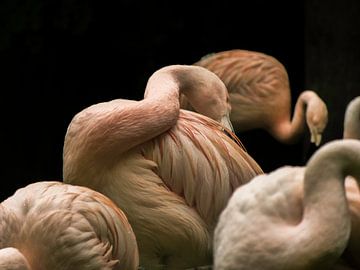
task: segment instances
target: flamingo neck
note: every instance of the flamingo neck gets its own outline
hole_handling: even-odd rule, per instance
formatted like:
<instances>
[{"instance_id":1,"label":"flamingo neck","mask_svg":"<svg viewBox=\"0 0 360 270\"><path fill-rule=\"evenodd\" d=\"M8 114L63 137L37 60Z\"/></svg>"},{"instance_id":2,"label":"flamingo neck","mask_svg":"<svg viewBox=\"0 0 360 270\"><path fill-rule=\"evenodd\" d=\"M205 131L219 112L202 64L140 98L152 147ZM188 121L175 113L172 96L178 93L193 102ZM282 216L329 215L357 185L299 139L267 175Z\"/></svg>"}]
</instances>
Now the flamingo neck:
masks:
<instances>
[{"instance_id":1,"label":"flamingo neck","mask_svg":"<svg viewBox=\"0 0 360 270\"><path fill-rule=\"evenodd\" d=\"M347 107L345 115L344 124L343 138L348 139L356 139L360 140L360 96L351 101Z\"/></svg>"},{"instance_id":2,"label":"flamingo neck","mask_svg":"<svg viewBox=\"0 0 360 270\"><path fill-rule=\"evenodd\" d=\"M332 258L336 259L342 253L346 246L349 238L351 227L351 221L346 198L345 193L344 183L346 176L350 175L360 180L360 143L354 140L341 141L337 142L333 142L329 145L318 150L309 161L304 176L304 195L303 202L304 210L303 219L298 228L299 241L308 247L307 251L309 258Z\"/></svg>"},{"instance_id":3,"label":"flamingo neck","mask_svg":"<svg viewBox=\"0 0 360 270\"><path fill-rule=\"evenodd\" d=\"M98 172L99 168L104 168L108 165L112 166L119 156L133 148L156 137L172 128L177 122L180 111L179 94L183 93L189 100L196 110L205 115L220 120L228 113L227 93L225 85L215 74L201 67L182 65L172 65L156 70L148 80L143 100L139 101L115 100L108 102L96 104L87 108L76 115L69 125L65 138L63 152L63 178L70 182L80 172ZM216 94L209 94L209 88L215 89Z\"/></svg>"},{"instance_id":4,"label":"flamingo neck","mask_svg":"<svg viewBox=\"0 0 360 270\"><path fill-rule=\"evenodd\" d=\"M308 91L304 91L297 100L294 111L292 121L288 118L283 118L280 124L270 127L270 132L277 140L287 144L291 144L297 142L300 138L303 133L304 133L306 122L305 116L305 112L307 105L312 97L312 94Z\"/></svg>"},{"instance_id":5,"label":"flamingo neck","mask_svg":"<svg viewBox=\"0 0 360 270\"><path fill-rule=\"evenodd\" d=\"M228 101L228 94L225 84L213 73L203 67L183 65L171 65L163 68L154 73L150 78L147 85L144 96L145 98L150 95L157 96L163 81L167 79L177 86L177 101L179 104L179 91L184 95L191 106L195 111L219 122L222 122L224 117L229 118L231 107ZM168 90L171 87L167 87Z\"/></svg>"}]
</instances>

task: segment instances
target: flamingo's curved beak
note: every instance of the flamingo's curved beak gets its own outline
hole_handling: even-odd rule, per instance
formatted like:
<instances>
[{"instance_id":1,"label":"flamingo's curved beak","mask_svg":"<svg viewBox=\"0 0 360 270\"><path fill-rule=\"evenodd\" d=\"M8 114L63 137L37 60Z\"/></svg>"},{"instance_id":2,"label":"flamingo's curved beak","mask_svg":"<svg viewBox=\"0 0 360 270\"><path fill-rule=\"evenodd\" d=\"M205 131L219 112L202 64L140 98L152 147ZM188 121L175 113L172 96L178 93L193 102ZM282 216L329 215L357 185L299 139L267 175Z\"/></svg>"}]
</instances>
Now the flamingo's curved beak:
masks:
<instances>
[{"instance_id":1,"label":"flamingo's curved beak","mask_svg":"<svg viewBox=\"0 0 360 270\"><path fill-rule=\"evenodd\" d=\"M319 146L321 142L322 138L322 134L320 133L315 129L314 129L310 131L311 133L311 142L315 144L317 146Z\"/></svg>"},{"instance_id":2,"label":"flamingo's curved beak","mask_svg":"<svg viewBox=\"0 0 360 270\"><path fill-rule=\"evenodd\" d=\"M226 115L222 117L220 121L221 124L225 127L230 130L234 133L235 133L233 126L230 120L230 116L228 115Z\"/></svg>"}]
</instances>

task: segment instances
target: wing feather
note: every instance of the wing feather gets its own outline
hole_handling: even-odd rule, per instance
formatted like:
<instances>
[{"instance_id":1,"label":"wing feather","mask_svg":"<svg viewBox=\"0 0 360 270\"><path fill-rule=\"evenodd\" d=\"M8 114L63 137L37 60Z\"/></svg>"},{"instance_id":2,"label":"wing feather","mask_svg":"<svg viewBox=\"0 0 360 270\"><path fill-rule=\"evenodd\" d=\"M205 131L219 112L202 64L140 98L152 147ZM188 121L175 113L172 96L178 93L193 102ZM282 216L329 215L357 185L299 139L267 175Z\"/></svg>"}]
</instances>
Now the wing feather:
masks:
<instances>
[{"instance_id":1,"label":"wing feather","mask_svg":"<svg viewBox=\"0 0 360 270\"><path fill-rule=\"evenodd\" d=\"M154 140L151 148L144 152L146 158L153 160L158 164L158 172L159 176L169 188L170 190L183 197L187 204L194 207L207 224L214 225L219 214L226 204L228 199L236 187L248 182L255 176L263 172L258 164L251 157L242 146L241 142L236 136L229 131L224 132L224 128L215 121L204 116L194 113L186 111L181 111L177 125L167 132Z\"/></svg>"}]
</instances>

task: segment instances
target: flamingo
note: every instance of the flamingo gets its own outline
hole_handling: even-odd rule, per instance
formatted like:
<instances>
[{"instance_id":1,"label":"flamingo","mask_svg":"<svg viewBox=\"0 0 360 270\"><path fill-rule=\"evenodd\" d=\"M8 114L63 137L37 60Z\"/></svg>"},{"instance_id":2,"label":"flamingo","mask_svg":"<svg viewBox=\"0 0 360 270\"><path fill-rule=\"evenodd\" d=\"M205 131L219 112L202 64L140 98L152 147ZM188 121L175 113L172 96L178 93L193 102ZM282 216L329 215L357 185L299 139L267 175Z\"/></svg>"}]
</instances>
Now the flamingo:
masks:
<instances>
[{"instance_id":1,"label":"flamingo","mask_svg":"<svg viewBox=\"0 0 360 270\"><path fill-rule=\"evenodd\" d=\"M278 60L271 56L259 52L234 49L235 50L224 51L207 55L193 65L205 67L219 76L225 84L228 90L232 109L231 114L231 121L236 132L240 132L259 128L265 130L281 143L290 144L296 143L304 132L305 128L305 119L311 134L311 141L318 146L321 142L322 134L327 124L328 117L328 113L326 105L318 95L312 90L303 91L300 95L295 106L292 120L290 120L291 116L291 96L288 75L285 68ZM185 96L181 96L181 107L190 110L194 110L187 100Z\"/></svg>"},{"instance_id":2,"label":"flamingo","mask_svg":"<svg viewBox=\"0 0 360 270\"><path fill-rule=\"evenodd\" d=\"M87 188L69 185L55 181L41 181L26 186L17 190L14 195L3 201L0 205L0 269L9 270L42 270L46 269L63 270L79 269L86 270L96 270L101 269L108 270L115 269L134 270L138 268L138 250L135 236L123 212L109 199L103 195Z\"/></svg>"},{"instance_id":3,"label":"flamingo","mask_svg":"<svg viewBox=\"0 0 360 270\"><path fill-rule=\"evenodd\" d=\"M336 263L348 243L351 227L351 219L345 193L345 187L344 183L346 176L350 175L360 180L360 142L352 139L330 141L315 152L308 162L306 167L296 167L286 166L278 169L268 174L255 177L251 182L238 188L229 200L228 204L220 216L214 235L214 270L220 270L240 269L263 270L282 269L286 270L315 269L327 269Z\"/></svg>"},{"instance_id":4,"label":"flamingo","mask_svg":"<svg viewBox=\"0 0 360 270\"><path fill-rule=\"evenodd\" d=\"M64 181L68 183L87 186L104 194L113 200L126 214L137 238L140 256L140 265L146 269L181 269L212 264L212 234L219 215L235 188L249 181L256 175L263 173L260 167L244 149L235 135L218 121L229 124L229 105L226 87L216 75L204 68L188 65L170 65L159 69L150 76L145 89L144 99L139 101L119 99L92 105L76 114L70 123L64 139L63 171ZM185 94L191 103L201 114L180 109L179 100L180 93Z\"/></svg>"},{"instance_id":5,"label":"flamingo","mask_svg":"<svg viewBox=\"0 0 360 270\"><path fill-rule=\"evenodd\" d=\"M360 261L359 257L360 249L360 191L358 183L354 178L350 176L346 178L345 184L346 190L346 195L349 203L349 207L351 215L352 226L351 233L349 241L347 248L344 253L344 257L350 264L355 266L358 270L360 267ZM344 139L353 139L360 140L360 95L351 100L346 108L344 119L343 136Z\"/></svg>"}]
</instances>

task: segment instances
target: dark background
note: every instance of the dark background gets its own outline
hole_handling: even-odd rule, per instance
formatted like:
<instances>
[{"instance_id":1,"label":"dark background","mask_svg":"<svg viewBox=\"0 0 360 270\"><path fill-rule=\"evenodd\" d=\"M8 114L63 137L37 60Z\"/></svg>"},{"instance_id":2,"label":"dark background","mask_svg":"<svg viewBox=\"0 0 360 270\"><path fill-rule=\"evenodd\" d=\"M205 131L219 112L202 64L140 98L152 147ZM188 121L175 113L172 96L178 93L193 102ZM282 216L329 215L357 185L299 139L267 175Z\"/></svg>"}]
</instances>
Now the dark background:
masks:
<instances>
[{"instance_id":1,"label":"dark background","mask_svg":"<svg viewBox=\"0 0 360 270\"><path fill-rule=\"evenodd\" d=\"M348 101L360 92L360 5L357 0L332 1L332 5L326 1L213 1L120 1L111 4L104 1L72 0L51 1L39 0L3 0L0 5L1 112L1 144L2 162L0 182L0 201L12 194L18 188L32 182L43 180L62 180L62 145L67 126L78 111L92 104L117 98L141 99L148 77L159 68L171 64L191 64L208 53L238 48L264 52L277 58L287 69L292 90L293 104L302 89L314 89L327 102L330 113L329 125L324 136L324 142L341 137L344 111ZM280 145L263 131L253 131L238 135L250 153L267 172L283 164L302 165L316 148L308 143L308 133L299 144L290 146Z\"/></svg>"}]
</instances>

